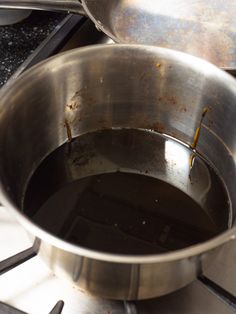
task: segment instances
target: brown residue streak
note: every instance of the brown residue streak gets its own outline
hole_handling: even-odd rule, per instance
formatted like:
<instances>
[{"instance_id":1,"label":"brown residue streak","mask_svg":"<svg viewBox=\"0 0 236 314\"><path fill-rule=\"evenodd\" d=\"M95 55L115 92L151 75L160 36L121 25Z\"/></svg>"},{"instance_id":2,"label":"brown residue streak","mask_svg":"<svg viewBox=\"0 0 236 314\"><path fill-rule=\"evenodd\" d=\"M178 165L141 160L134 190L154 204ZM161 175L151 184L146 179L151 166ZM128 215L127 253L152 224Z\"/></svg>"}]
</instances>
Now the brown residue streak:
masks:
<instances>
[{"instance_id":1,"label":"brown residue streak","mask_svg":"<svg viewBox=\"0 0 236 314\"><path fill-rule=\"evenodd\" d=\"M157 98L158 102L163 102L169 104L167 105L176 106L176 105L180 106L180 104L178 103L178 99L176 97L172 96L162 96ZM186 112L187 110L187 108L183 106L181 107L180 107L180 111L182 111Z\"/></svg>"},{"instance_id":2,"label":"brown residue streak","mask_svg":"<svg viewBox=\"0 0 236 314\"><path fill-rule=\"evenodd\" d=\"M73 102L69 104L68 104L65 106L71 110L76 110L79 106L79 105L76 101L74 102Z\"/></svg>"},{"instance_id":3,"label":"brown residue streak","mask_svg":"<svg viewBox=\"0 0 236 314\"><path fill-rule=\"evenodd\" d=\"M197 128L194 135L194 139L192 145L191 143L191 147L192 149L196 149L197 144L199 139L200 131L201 126Z\"/></svg>"},{"instance_id":4,"label":"brown residue streak","mask_svg":"<svg viewBox=\"0 0 236 314\"><path fill-rule=\"evenodd\" d=\"M65 123L64 124L66 129L68 141L69 142L73 141L72 140L72 134L70 125L68 121L66 120L68 119L65 119Z\"/></svg>"},{"instance_id":5,"label":"brown residue streak","mask_svg":"<svg viewBox=\"0 0 236 314\"><path fill-rule=\"evenodd\" d=\"M185 107L181 107L180 110L182 112L187 112L187 108Z\"/></svg>"},{"instance_id":6,"label":"brown residue streak","mask_svg":"<svg viewBox=\"0 0 236 314\"><path fill-rule=\"evenodd\" d=\"M156 63L156 68L158 68L158 70L161 66L161 64L160 63Z\"/></svg>"},{"instance_id":7,"label":"brown residue streak","mask_svg":"<svg viewBox=\"0 0 236 314\"><path fill-rule=\"evenodd\" d=\"M93 100L88 91L86 87L84 87L74 93L74 94L69 101L70 102L66 105L66 109L73 111L79 108L82 100L90 101L92 102Z\"/></svg>"},{"instance_id":8,"label":"brown residue streak","mask_svg":"<svg viewBox=\"0 0 236 314\"><path fill-rule=\"evenodd\" d=\"M69 104L66 105L66 109L67 108L71 110L75 110L79 107L79 103L78 98L80 96L81 92L81 90L79 91L77 91L71 99L69 103Z\"/></svg>"},{"instance_id":9,"label":"brown residue streak","mask_svg":"<svg viewBox=\"0 0 236 314\"><path fill-rule=\"evenodd\" d=\"M176 105L177 101L175 97L171 96L172 97L166 97L166 101L171 105Z\"/></svg>"},{"instance_id":10,"label":"brown residue streak","mask_svg":"<svg viewBox=\"0 0 236 314\"><path fill-rule=\"evenodd\" d=\"M209 107L205 107L203 110L199 124L199 125L196 130L194 136L193 143L191 144L191 148L195 151L197 146L200 135L202 125L204 117L205 117L207 112L209 111ZM190 169L189 178L191 183L192 183L191 178L191 170L193 167L195 157L195 153L194 152L190 155L189 160L189 165Z\"/></svg>"},{"instance_id":11,"label":"brown residue streak","mask_svg":"<svg viewBox=\"0 0 236 314\"><path fill-rule=\"evenodd\" d=\"M162 123L158 122L157 122L153 124L150 128L155 131L157 131L161 133L165 133L165 127Z\"/></svg>"},{"instance_id":12,"label":"brown residue streak","mask_svg":"<svg viewBox=\"0 0 236 314\"><path fill-rule=\"evenodd\" d=\"M203 110L202 116L201 119L201 123L206 114L209 110L211 108L205 107Z\"/></svg>"},{"instance_id":13,"label":"brown residue streak","mask_svg":"<svg viewBox=\"0 0 236 314\"><path fill-rule=\"evenodd\" d=\"M203 110L200 121L199 125L196 130L194 136L193 143L191 144L191 148L193 149L197 149L196 148L199 138L201 129L203 120L205 116L209 109L208 107L205 107Z\"/></svg>"}]
</instances>

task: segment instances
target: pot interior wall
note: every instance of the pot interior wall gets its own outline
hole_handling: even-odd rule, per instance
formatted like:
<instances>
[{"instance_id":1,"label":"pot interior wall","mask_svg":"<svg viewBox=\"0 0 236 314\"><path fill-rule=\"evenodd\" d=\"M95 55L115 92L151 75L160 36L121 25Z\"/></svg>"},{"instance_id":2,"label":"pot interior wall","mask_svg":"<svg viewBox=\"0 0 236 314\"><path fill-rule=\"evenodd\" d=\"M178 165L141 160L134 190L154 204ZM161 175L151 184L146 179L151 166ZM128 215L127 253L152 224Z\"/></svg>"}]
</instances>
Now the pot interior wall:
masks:
<instances>
[{"instance_id":1,"label":"pot interior wall","mask_svg":"<svg viewBox=\"0 0 236 314\"><path fill-rule=\"evenodd\" d=\"M223 208L214 212L216 221L228 224L229 217L234 225L235 217L236 196L234 190L236 179L235 156L235 139L236 135L234 123L236 119L236 84L232 78L206 62L181 54L162 49L142 47L113 46L78 50L56 57L34 68L24 75L2 94L0 120L0 171L1 183L11 201L20 209L22 207L25 190L31 176L42 160L58 147L73 137L100 130L115 128L146 129L173 137L188 145L193 145L196 132L201 122L201 129L196 148L197 152L214 166L224 182L230 197L232 215ZM149 146L145 167L154 167L148 159L153 159L153 151L158 158L158 145L154 139L144 145L140 139L140 152L144 159ZM128 157L131 169L137 162L139 154ZM141 162L136 168L143 172L144 166ZM187 186L183 184L180 188L186 192Z\"/></svg>"}]
</instances>

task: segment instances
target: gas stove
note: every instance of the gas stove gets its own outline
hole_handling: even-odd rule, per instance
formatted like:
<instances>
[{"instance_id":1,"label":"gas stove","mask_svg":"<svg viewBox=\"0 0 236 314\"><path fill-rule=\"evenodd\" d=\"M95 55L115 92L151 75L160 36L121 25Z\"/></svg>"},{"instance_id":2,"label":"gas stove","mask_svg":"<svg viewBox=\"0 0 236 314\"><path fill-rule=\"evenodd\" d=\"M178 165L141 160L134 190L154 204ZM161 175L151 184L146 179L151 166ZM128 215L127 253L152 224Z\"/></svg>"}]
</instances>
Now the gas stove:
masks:
<instances>
[{"instance_id":1,"label":"gas stove","mask_svg":"<svg viewBox=\"0 0 236 314\"><path fill-rule=\"evenodd\" d=\"M236 313L236 245L233 241L227 244L209 269L199 278L188 286L169 295L149 300L132 302L107 300L95 297L63 280L56 277L44 264L37 255L35 247L37 243L32 247L26 232L12 216L10 216L6 208L0 206L0 313L14 313L43 314L49 313L88 314L92 313L105 314L150 314L154 313L167 314L227 314ZM11 65L10 69L14 69L14 73L5 77L3 82L6 84L37 63L55 54L71 49L88 45L101 43L114 44L110 39L96 29L92 22L83 17L68 14L63 16L56 20L56 26L34 51L29 51L29 56L20 62ZM4 61L0 56L0 63Z\"/></svg>"}]
</instances>

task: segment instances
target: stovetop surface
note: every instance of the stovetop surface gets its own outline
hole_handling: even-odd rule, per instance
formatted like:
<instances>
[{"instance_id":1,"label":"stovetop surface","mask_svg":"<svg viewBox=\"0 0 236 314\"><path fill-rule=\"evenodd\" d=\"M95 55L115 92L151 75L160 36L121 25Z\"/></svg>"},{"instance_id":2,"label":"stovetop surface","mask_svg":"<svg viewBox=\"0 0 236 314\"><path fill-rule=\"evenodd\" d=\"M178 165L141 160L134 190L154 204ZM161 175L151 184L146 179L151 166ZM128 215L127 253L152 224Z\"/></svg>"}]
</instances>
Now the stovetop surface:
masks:
<instances>
[{"instance_id":1,"label":"stovetop surface","mask_svg":"<svg viewBox=\"0 0 236 314\"><path fill-rule=\"evenodd\" d=\"M185 288L166 296L150 300L135 302L114 301L93 297L73 286L68 282L54 276L41 260L36 256L0 276L0 313L18 313L14 309L4 308L3 302L29 314L47 314L60 299L64 302L63 314L88 314L92 313L105 314L141 314L145 313L149 314L225 314L236 313L236 264L236 243L232 242L227 244L204 276L208 281L197 280ZM65 15L55 13L39 12L33 12L31 18L14 26L0 28L0 84L3 85L9 78L13 79L34 64L53 54L70 49L87 45L101 43L112 44L111 40L101 33L97 31L91 22L79 16ZM26 249L32 245L26 232L4 207L0 207L0 262ZM15 53L9 44L14 36L19 37L19 54ZM38 38L34 43L29 44L31 38ZM3 63L5 58L9 58L11 63ZM6 31L5 35L1 37L1 33ZM40 29L45 29L41 35ZM39 36L34 33L38 30ZM24 35L25 31L30 35Z\"/></svg>"},{"instance_id":2,"label":"stovetop surface","mask_svg":"<svg viewBox=\"0 0 236 314\"><path fill-rule=\"evenodd\" d=\"M0 26L0 86L2 86L17 69L26 59L39 45L57 26L62 20L65 16L65 14L48 12L34 11L28 18L21 22L14 25L4 26Z\"/></svg>"}]
</instances>

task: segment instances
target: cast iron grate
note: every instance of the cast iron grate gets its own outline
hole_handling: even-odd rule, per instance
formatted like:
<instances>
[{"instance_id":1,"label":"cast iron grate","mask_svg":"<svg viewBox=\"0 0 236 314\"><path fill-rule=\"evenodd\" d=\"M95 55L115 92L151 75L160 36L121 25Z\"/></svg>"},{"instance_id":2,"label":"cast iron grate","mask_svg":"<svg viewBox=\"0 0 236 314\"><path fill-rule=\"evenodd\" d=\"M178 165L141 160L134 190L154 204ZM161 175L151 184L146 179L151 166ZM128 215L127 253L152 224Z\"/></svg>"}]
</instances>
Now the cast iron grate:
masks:
<instances>
[{"instance_id":1,"label":"cast iron grate","mask_svg":"<svg viewBox=\"0 0 236 314\"><path fill-rule=\"evenodd\" d=\"M29 248L0 262L0 275L5 274L3 273L7 272L37 255L40 244L40 240L36 238L32 247ZM0 314L26 314L28 313L22 311L2 302L0 302ZM49 313L50 314L61 314L65 303L61 300L56 303L56 304L53 308Z\"/></svg>"}]
</instances>

